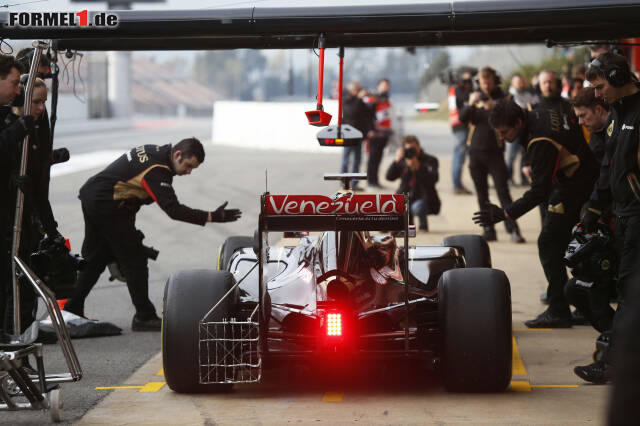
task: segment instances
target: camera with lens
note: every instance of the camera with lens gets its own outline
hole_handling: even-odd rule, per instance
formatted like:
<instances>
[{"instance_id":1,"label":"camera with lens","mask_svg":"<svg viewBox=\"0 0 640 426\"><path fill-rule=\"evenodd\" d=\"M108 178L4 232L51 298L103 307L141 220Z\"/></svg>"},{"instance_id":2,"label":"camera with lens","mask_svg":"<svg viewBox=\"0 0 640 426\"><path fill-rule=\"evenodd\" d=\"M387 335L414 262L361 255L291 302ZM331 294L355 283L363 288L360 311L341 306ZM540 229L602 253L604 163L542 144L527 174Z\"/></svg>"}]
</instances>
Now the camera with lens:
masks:
<instances>
[{"instance_id":1,"label":"camera with lens","mask_svg":"<svg viewBox=\"0 0 640 426\"><path fill-rule=\"evenodd\" d=\"M404 148L404 158L409 159L411 159L417 157L417 151L415 147L406 147L408 148Z\"/></svg>"},{"instance_id":2,"label":"camera with lens","mask_svg":"<svg viewBox=\"0 0 640 426\"><path fill-rule=\"evenodd\" d=\"M121 267L115 259L109 263L108 263L107 267L110 273L109 281L120 280L118 281L126 282L126 278L122 272ZM142 251L146 258L156 261L159 254L159 251L149 246L142 244ZM137 230L137 236L141 243L145 237L143 233L139 230Z\"/></svg>"},{"instance_id":3,"label":"camera with lens","mask_svg":"<svg viewBox=\"0 0 640 426\"><path fill-rule=\"evenodd\" d=\"M70 297L76 282L77 272L84 267L85 261L81 256L72 254L66 244L65 240L61 235L54 238L46 237L40 241L37 251L31 254L31 261L32 269L41 280L55 293L57 298L62 299Z\"/></svg>"},{"instance_id":4,"label":"camera with lens","mask_svg":"<svg viewBox=\"0 0 640 426\"><path fill-rule=\"evenodd\" d=\"M587 282L594 282L608 280L615 278L617 269L618 257L614 245L614 239L609 230L604 227L599 227L596 233L586 233L582 226L576 225L572 231L573 239L569 244L564 260L565 265L569 267L573 276L579 280Z\"/></svg>"}]
</instances>

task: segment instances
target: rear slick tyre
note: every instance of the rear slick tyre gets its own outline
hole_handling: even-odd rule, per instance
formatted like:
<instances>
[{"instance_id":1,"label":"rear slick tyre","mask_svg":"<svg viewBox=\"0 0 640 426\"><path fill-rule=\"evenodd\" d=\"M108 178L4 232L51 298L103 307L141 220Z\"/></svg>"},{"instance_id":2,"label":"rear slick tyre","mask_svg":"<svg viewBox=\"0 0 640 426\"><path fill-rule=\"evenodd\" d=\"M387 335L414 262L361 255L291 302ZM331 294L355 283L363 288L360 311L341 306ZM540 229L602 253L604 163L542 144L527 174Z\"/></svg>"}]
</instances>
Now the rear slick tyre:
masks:
<instances>
[{"instance_id":1,"label":"rear slick tyre","mask_svg":"<svg viewBox=\"0 0 640 426\"><path fill-rule=\"evenodd\" d=\"M468 234L462 234L445 237L442 244L444 246L462 247L464 250L464 255L467 268L492 268L491 256L489 247L485 239L478 235Z\"/></svg>"},{"instance_id":2,"label":"rear slick tyre","mask_svg":"<svg viewBox=\"0 0 640 426\"><path fill-rule=\"evenodd\" d=\"M450 269L443 274L438 284L439 306L439 321L442 338L442 361L444 386L449 391L474 392L503 392L510 384L512 372L512 353L510 284L504 272L487 268Z\"/></svg>"},{"instance_id":3,"label":"rear slick tyre","mask_svg":"<svg viewBox=\"0 0 640 426\"><path fill-rule=\"evenodd\" d=\"M174 391L182 393L207 392L222 392L231 390L234 384L199 384L199 322L215 304L219 302L234 284L234 278L229 272L209 270L188 270L175 273L170 276L165 287L163 303L162 334L162 350L164 374L167 385ZM237 292L233 292L227 296L207 319L207 321L219 321L232 318L237 302Z\"/></svg>"}]
</instances>

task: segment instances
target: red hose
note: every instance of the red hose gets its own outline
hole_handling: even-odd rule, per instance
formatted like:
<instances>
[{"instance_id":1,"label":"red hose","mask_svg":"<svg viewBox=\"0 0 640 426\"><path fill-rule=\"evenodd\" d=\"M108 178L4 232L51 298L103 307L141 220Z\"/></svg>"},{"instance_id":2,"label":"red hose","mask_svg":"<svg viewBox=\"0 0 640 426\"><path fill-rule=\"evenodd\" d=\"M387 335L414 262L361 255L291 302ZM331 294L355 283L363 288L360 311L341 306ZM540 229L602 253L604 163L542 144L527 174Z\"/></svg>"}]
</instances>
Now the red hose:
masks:
<instances>
[{"instance_id":1,"label":"red hose","mask_svg":"<svg viewBox=\"0 0 640 426\"><path fill-rule=\"evenodd\" d=\"M324 48L319 48L319 71L318 84L317 109L322 111L323 84L323 80L324 58Z\"/></svg>"},{"instance_id":2,"label":"red hose","mask_svg":"<svg viewBox=\"0 0 640 426\"><path fill-rule=\"evenodd\" d=\"M343 56L340 56L339 61L339 71L338 94L338 120L337 122L339 127L341 125L342 117L342 107L343 85L343 60L344 60Z\"/></svg>"}]
</instances>

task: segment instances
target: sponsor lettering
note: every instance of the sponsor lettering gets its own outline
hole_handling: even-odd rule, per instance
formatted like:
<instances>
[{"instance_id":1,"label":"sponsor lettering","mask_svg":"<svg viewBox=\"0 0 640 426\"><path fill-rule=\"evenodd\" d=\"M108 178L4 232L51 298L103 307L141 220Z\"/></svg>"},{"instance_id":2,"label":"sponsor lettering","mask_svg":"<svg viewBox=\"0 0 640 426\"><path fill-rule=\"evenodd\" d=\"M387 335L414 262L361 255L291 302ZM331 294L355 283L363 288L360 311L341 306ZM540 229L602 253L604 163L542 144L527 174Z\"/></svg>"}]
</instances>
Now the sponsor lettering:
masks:
<instances>
[{"instance_id":1,"label":"sponsor lettering","mask_svg":"<svg viewBox=\"0 0 640 426\"><path fill-rule=\"evenodd\" d=\"M350 194L338 198L334 200L329 197L320 195L267 195L266 200L267 215L388 215L400 215L404 213L404 196L400 194L364 194L360 195Z\"/></svg>"},{"instance_id":2,"label":"sponsor lettering","mask_svg":"<svg viewBox=\"0 0 640 426\"><path fill-rule=\"evenodd\" d=\"M145 146L140 146L136 148L135 149L136 153L138 157L138 160L142 163L147 162L149 159L144 147Z\"/></svg>"},{"instance_id":3,"label":"sponsor lettering","mask_svg":"<svg viewBox=\"0 0 640 426\"><path fill-rule=\"evenodd\" d=\"M630 126L630 125L623 124L621 130L634 130L634 126Z\"/></svg>"}]
</instances>

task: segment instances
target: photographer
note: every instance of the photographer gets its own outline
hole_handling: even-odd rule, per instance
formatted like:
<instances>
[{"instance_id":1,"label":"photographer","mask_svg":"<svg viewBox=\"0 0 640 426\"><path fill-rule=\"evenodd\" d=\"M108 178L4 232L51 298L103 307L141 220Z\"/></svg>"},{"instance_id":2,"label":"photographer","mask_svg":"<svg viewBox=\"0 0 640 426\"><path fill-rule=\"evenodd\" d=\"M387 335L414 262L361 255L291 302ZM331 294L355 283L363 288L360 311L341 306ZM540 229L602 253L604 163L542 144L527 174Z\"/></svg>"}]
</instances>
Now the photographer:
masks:
<instances>
[{"instance_id":1,"label":"photographer","mask_svg":"<svg viewBox=\"0 0 640 426\"><path fill-rule=\"evenodd\" d=\"M172 219L203 226L208 222L227 222L236 220L242 215L239 209L225 209L226 202L212 212L189 208L179 202L172 186L174 176L188 175L204 161L205 154L202 144L195 138L186 138L174 145L144 145L129 150L100 172L89 179L81 188L79 193L85 224L85 235L81 253L87 265L80 271L74 293L65 306L65 310L84 317L84 304L86 298L109 263L116 260L126 280L128 289L136 311L132 321L132 331L160 331L161 321L148 295L148 277L147 254L135 224L136 214L142 205L156 203Z\"/></svg>"},{"instance_id":2,"label":"photographer","mask_svg":"<svg viewBox=\"0 0 640 426\"><path fill-rule=\"evenodd\" d=\"M467 139L469 131L468 125L460 119L460 112L468 100L472 89L473 83L472 79L474 70L464 67L462 67L456 72L460 74L454 83L449 89L448 101L449 113L449 123L451 126L454 137L454 147L452 161L452 176L454 188L454 194L459 195L468 195L472 194L462 183L461 176L467 150ZM450 80L455 75L452 73Z\"/></svg>"},{"instance_id":3,"label":"photographer","mask_svg":"<svg viewBox=\"0 0 640 426\"><path fill-rule=\"evenodd\" d=\"M386 179L391 181L401 178L401 183L396 193L408 194L410 205L410 223L413 224L413 215L418 216L420 230L428 231L427 215L439 213L441 205L435 186L439 179L437 158L422 151L418 139L412 135L408 135L403 138L403 146L397 150L395 160L389 167L386 174Z\"/></svg>"},{"instance_id":4,"label":"photographer","mask_svg":"<svg viewBox=\"0 0 640 426\"><path fill-rule=\"evenodd\" d=\"M10 150L7 157L10 179L13 183L12 200L11 205L15 208L16 189L20 188L24 194L24 214L22 220L22 228L20 246L20 258L32 267L30 260L31 253L35 252L45 233L48 237L53 238L59 235L49 199L49 188L52 147L48 126L41 126L47 98L47 88L43 80L37 78L33 85L30 111L30 115L34 122L34 129L30 132L28 160L25 179L19 177L20 158L22 149L21 144L16 144L14 149ZM21 321L22 331L32 323L35 317L36 297L34 290L30 284L21 280L20 288L21 298ZM13 100L13 107L4 120L6 125L10 126L20 120L24 113L24 87L20 95ZM12 303L7 310L7 320L10 321L10 316L13 309ZM15 211L11 213L11 220L14 220Z\"/></svg>"},{"instance_id":5,"label":"photographer","mask_svg":"<svg viewBox=\"0 0 640 426\"><path fill-rule=\"evenodd\" d=\"M483 208L489 203L488 180L488 174L492 176L501 205L505 208L511 204L512 200L508 185L508 172L504 157L504 143L496 138L495 132L489 123L489 115L495 102L505 97L499 86L499 78L495 70L489 67L484 67L479 71L478 80L481 91L472 93L469 98L469 102L463 109L461 113L462 120L470 125L471 130L468 138L469 152L469 167L476 191L479 207ZM507 232L511 234L512 241L516 243L525 243L515 220L506 220L505 225ZM486 241L494 241L498 239L493 224L484 227L483 236Z\"/></svg>"},{"instance_id":6,"label":"photographer","mask_svg":"<svg viewBox=\"0 0 640 426\"><path fill-rule=\"evenodd\" d=\"M10 103L20 94L20 77L21 67L12 56L0 55L0 340L4 339L3 334L12 332L13 301L12 292L12 265L11 252L12 248L16 193L18 186L26 188L28 181L19 179L15 172L18 168L22 142L26 134L34 128L34 118L30 116L6 119L11 113ZM24 243L18 255L23 259L28 259L30 254L29 249ZM30 240L27 235L23 232L22 241ZM24 325L28 325L29 319L25 317ZM25 209L25 218L30 212ZM23 310L23 315L30 315Z\"/></svg>"},{"instance_id":7,"label":"photographer","mask_svg":"<svg viewBox=\"0 0 640 426\"><path fill-rule=\"evenodd\" d=\"M365 138L371 135L373 128L373 122L374 118L372 112L362 100L364 93L359 82L354 81L347 84L347 92L343 101L343 118L342 123L350 125L361 132ZM356 145L343 147L341 173L347 173L349 169L349 159L353 153L353 161L351 171L353 173L358 173L360 169L361 159L361 142ZM352 180L351 185L352 190L358 190L357 180Z\"/></svg>"}]
</instances>

